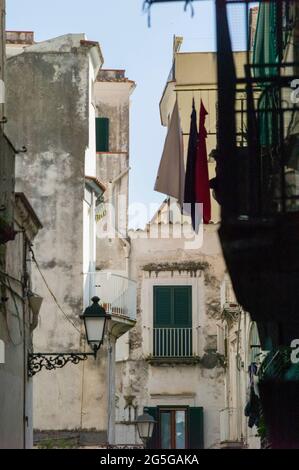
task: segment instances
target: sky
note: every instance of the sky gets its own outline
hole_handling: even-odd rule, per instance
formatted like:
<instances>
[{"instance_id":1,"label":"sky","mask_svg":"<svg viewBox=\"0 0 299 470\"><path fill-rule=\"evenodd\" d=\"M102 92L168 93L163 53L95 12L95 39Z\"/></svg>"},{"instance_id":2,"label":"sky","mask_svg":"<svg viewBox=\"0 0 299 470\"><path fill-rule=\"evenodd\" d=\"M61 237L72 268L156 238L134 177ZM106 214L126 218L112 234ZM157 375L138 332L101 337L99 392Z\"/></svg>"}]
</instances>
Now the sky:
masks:
<instances>
[{"instance_id":1,"label":"sky","mask_svg":"<svg viewBox=\"0 0 299 470\"><path fill-rule=\"evenodd\" d=\"M165 138L166 129L161 126L159 110L159 103L172 63L172 47L174 35L185 37L181 51L215 51L214 2L208 1L194 2L194 15L192 19L190 8L184 13L184 2L179 2L153 5L151 12L151 28L148 27L147 16L142 10L143 0L53 0L49 1L33 0L7 0L7 30L35 31L35 41L41 41L69 33L85 33L89 40L99 41L105 60L103 68L126 69L127 78L136 81L137 87L131 98L130 147L130 203L144 203L148 209L147 220L153 214L153 204L160 204L165 197L153 190ZM139 221L140 226L148 220Z\"/></svg>"}]
</instances>

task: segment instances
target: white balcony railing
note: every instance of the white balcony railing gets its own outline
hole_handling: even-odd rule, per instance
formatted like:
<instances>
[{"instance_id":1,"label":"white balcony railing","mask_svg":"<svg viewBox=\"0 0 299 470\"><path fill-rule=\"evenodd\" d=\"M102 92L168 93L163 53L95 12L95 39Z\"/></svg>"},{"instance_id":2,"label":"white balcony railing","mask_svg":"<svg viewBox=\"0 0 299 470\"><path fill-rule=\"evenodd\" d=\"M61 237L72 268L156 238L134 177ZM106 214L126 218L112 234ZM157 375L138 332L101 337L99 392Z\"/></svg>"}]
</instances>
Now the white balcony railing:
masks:
<instances>
[{"instance_id":1,"label":"white balcony railing","mask_svg":"<svg viewBox=\"0 0 299 470\"><path fill-rule=\"evenodd\" d=\"M153 357L169 358L174 357L192 357L192 328L154 328L153 333Z\"/></svg>"},{"instance_id":2,"label":"white balcony railing","mask_svg":"<svg viewBox=\"0 0 299 470\"><path fill-rule=\"evenodd\" d=\"M242 426L237 408L226 408L220 411L220 440L222 443L227 442L237 442L241 441L241 426Z\"/></svg>"},{"instance_id":3,"label":"white balcony railing","mask_svg":"<svg viewBox=\"0 0 299 470\"><path fill-rule=\"evenodd\" d=\"M87 291L87 298L90 298L96 295L100 298L100 303L110 315L118 316L127 318L136 321L136 305L137 293L136 282L129 279L123 276L108 272L95 272L86 274L85 286L85 291Z\"/></svg>"}]
</instances>

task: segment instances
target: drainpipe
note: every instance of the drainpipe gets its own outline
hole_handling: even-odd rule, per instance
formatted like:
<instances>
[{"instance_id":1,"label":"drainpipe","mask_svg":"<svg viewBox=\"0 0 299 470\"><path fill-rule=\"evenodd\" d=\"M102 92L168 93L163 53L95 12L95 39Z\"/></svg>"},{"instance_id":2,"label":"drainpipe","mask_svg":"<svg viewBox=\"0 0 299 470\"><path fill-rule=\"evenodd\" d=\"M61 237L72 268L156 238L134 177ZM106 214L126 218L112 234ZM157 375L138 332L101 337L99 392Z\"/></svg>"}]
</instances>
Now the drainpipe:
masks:
<instances>
[{"instance_id":1,"label":"drainpipe","mask_svg":"<svg viewBox=\"0 0 299 470\"><path fill-rule=\"evenodd\" d=\"M25 284L27 281L26 277L27 273L27 265L26 267L27 259L27 245L26 240L25 233L23 233L23 238L22 242L23 250L23 264L22 269L23 273L22 280L22 295L23 299L22 302L23 324L22 326L23 330L23 448L26 449L27 443L27 438L26 440L27 432L28 421L27 412L27 351L27 342L26 319L26 310L25 297L27 293L26 291Z\"/></svg>"},{"instance_id":2,"label":"drainpipe","mask_svg":"<svg viewBox=\"0 0 299 470\"><path fill-rule=\"evenodd\" d=\"M115 445L115 352L116 340L114 336L109 331L108 338L108 441L109 445Z\"/></svg>"},{"instance_id":3,"label":"drainpipe","mask_svg":"<svg viewBox=\"0 0 299 470\"><path fill-rule=\"evenodd\" d=\"M109 197L108 195L108 200L109 202L112 201L113 197L113 191L116 184L118 182L126 175L128 174L128 173L131 169L131 167L127 167L126 169L122 171L119 175L112 180L109 181L108 186L109 190L108 191Z\"/></svg>"},{"instance_id":4,"label":"drainpipe","mask_svg":"<svg viewBox=\"0 0 299 470\"><path fill-rule=\"evenodd\" d=\"M131 169L131 167L128 167L120 173L117 177L112 180L109 181L109 182L112 186L112 190L114 186L114 185L128 173Z\"/></svg>"},{"instance_id":5,"label":"drainpipe","mask_svg":"<svg viewBox=\"0 0 299 470\"><path fill-rule=\"evenodd\" d=\"M115 228L115 231L122 243L125 251L126 266L125 270L126 268L127 277L130 278L130 268L129 261L131 250L131 245L129 241ZM119 181L131 170L131 167L127 167L126 169L121 172L118 176L109 182L109 200L111 201L113 197L113 191L116 184Z\"/></svg>"},{"instance_id":6,"label":"drainpipe","mask_svg":"<svg viewBox=\"0 0 299 470\"><path fill-rule=\"evenodd\" d=\"M127 239L122 238L120 239L123 244L123 246L125 253L126 267L125 267L127 275L127 276L130 280L130 260L131 248L131 244L129 240Z\"/></svg>"},{"instance_id":7,"label":"drainpipe","mask_svg":"<svg viewBox=\"0 0 299 470\"><path fill-rule=\"evenodd\" d=\"M23 241L22 239L23 253L23 264L22 269L23 273L22 280L22 295L23 299L22 303L23 319L23 388L24 386L23 395L23 445L24 449L31 448L32 446L32 442L28 442L28 427L32 425L32 415L29 423L28 408L28 402L30 391L27 389L33 384L28 381L27 368L27 364L28 346L30 343L30 336L31 332L29 326L29 331L27 331L26 322L26 316L29 315L28 294L28 283L29 277L27 267L28 244L29 242L26 236L25 232L22 233Z\"/></svg>"}]
</instances>

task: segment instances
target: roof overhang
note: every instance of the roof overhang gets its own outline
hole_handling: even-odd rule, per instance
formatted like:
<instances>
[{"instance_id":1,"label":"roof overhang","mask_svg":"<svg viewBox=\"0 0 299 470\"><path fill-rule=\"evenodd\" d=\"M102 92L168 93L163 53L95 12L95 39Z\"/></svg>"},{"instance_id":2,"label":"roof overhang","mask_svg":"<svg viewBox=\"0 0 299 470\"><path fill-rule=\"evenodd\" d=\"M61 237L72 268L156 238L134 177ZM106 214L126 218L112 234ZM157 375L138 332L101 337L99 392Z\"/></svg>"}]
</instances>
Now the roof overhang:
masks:
<instances>
[{"instance_id":1,"label":"roof overhang","mask_svg":"<svg viewBox=\"0 0 299 470\"><path fill-rule=\"evenodd\" d=\"M95 41L81 40L80 43L82 47L86 47L89 48L90 55L95 72L95 77L96 77L100 69L104 63L104 59L101 48L99 42Z\"/></svg>"}]
</instances>

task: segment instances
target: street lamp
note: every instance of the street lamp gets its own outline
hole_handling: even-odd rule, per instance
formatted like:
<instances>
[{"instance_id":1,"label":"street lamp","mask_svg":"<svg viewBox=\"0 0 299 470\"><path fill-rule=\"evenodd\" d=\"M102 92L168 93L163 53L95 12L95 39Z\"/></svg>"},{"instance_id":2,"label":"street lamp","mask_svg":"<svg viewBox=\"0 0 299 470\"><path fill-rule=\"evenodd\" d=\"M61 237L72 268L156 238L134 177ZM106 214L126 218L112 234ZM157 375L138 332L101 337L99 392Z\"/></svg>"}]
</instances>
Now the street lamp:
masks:
<instances>
[{"instance_id":1,"label":"street lamp","mask_svg":"<svg viewBox=\"0 0 299 470\"><path fill-rule=\"evenodd\" d=\"M145 448L146 448L148 442L152 436L153 432L154 426L156 422L152 416L147 413L145 413L140 416L137 417L136 424L139 436L143 443Z\"/></svg>"},{"instance_id":2,"label":"street lamp","mask_svg":"<svg viewBox=\"0 0 299 470\"><path fill-rule=\"evenodd\" d=\"M103 307L99 305L100 299L96 296L92 298L92 305L86 308L84 312L80 317L84 322L86 337L87 341L93 352L91 353L79 352L63 353L28 353L28 376L32 377L43 369L52 370L63 367L68 363L78 364L82 361L86 360L92 355L95 359L104 339L105 331L107 322L111 317L108 315Z\"/></svg>"},{"instance_id":3,"label":"street lamp","mask_svg":"<svg viewBox=\"0 0 299 470\"><path fill-rule=\"evenodd\" d=\"M103 307L99 305L100 298L96 296L91 299L93 304L85 309L84 313L79 317L84 320L86 334L86 338L89 345L93 351L96 358L96 356L98 351L103 343L105 332L107 320L110 319L110 315L108 315Z\"/></svg>"}]
</instances>

